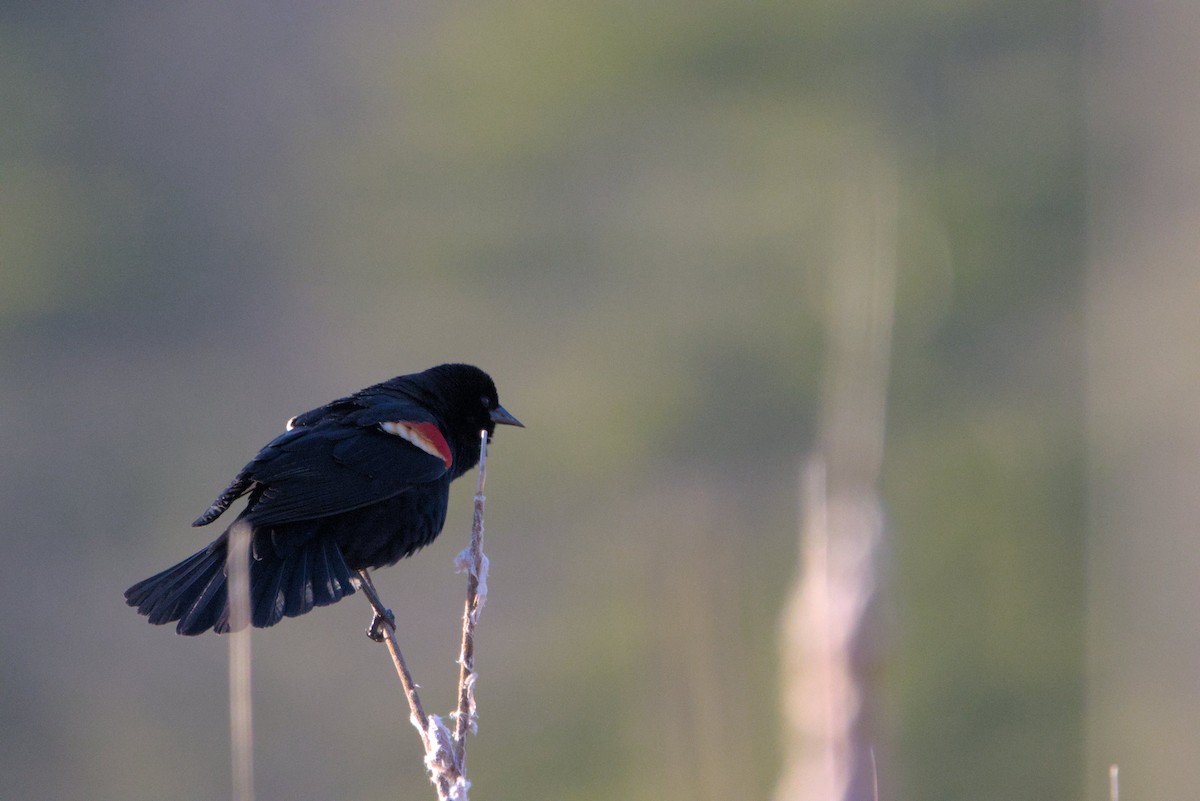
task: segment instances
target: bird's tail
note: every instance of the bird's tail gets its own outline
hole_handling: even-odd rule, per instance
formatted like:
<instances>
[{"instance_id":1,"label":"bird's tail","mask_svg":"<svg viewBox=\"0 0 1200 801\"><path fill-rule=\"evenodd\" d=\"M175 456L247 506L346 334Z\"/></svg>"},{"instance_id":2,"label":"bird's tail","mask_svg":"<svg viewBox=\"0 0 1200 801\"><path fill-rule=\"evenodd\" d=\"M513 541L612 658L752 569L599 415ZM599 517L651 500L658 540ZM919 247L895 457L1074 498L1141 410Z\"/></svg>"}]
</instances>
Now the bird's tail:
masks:
<instances>
[{"instance_id":1,"label":"bird's tail","mask_svg":"<svg viewBox=\"0 0 1200 801\"><path fill-rule=\"evenodd\" d=\"M269 548L255 550L251 563L250 580L251 619L255 627L272 626L283 618L305 614L316 606L330 605L357 590L350 571L337 544L325 538L314 538L282 555ZM229 630L226 571L227 533L207 547L176 565L133 585L125 593L126 602L156 625L178 621L176 631L183 635L197 635L211 629L223 634Z\"/></svg>"}]
</instances>

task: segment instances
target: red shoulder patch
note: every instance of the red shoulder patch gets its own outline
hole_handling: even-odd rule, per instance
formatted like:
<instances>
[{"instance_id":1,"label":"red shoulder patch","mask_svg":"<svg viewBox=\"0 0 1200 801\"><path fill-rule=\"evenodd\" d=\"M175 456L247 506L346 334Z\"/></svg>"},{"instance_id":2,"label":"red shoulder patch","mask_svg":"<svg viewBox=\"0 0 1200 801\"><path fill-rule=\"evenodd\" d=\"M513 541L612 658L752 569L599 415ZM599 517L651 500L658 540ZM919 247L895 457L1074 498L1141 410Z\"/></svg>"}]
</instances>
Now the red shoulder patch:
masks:
<instances>
[{"instance_id":1,"label":"red shoulder patch","mask_svg":"<svg viewBox=\"0 0 1200 801\"><path fill-rule=\"evenodd\" d=\"M447 469L451 468L453 461L452 451L440 430L435 424L427 422L399 421L387 421L380 424L380 428L387 433L398 436L411 443L425 452L442 459Z\"/></svg>"}]
</instances>

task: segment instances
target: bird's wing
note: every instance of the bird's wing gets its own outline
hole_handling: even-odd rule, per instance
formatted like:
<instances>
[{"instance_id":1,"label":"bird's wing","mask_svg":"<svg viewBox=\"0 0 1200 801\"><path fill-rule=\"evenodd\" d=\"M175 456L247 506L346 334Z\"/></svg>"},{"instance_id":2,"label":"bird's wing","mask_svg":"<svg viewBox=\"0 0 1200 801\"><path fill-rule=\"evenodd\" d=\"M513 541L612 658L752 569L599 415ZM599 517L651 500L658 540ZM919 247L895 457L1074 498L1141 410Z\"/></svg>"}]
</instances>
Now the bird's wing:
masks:
<instances>
[{"instance_id":1,"label":"bird's wing","mask_svg":"<svg viewBox=\"0 0 1200 801\"><path fill-rule=\"evenodd\" d=\"M323 407L292 419L289 429L270 443L245 467L196 524L201 525L218 517L237 497L253 490L248 517L255 525L272 525L327 516L375 503L441 477L452 465L453 453L432 414L407 400L376 400L365 406Z\"/></svg>"}]
</instances>

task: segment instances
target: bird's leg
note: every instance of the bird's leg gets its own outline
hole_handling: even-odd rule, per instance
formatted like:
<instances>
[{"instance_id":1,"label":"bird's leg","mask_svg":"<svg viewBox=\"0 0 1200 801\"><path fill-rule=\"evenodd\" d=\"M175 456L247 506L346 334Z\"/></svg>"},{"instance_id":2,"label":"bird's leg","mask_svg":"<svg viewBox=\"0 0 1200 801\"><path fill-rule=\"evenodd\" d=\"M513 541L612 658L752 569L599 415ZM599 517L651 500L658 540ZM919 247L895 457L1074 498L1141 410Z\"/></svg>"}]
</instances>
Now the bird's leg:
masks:
<instances>
[{"instance_id":1,"label":"bird's leg","mask_svg":"<svg viewBox=\"0 0 1200 801\"><path fill-rule=\"evenodd\" d=\"M391 610L384 606L374 586L366 568L357 570L359 587L362 589L374 611L372 622L366 631L367 636L375 642L383 642L385 638L383 630L384 625L390 626L393 631L395 630L395 617Z\"/></svg>"},{"instance_id":2,"label":"bird's leg","mask_svg":"<svg viewBox=\"0 0 1200 801\"><path fill-rule=\"evenodd\" d=\"M374 641L382 643L385 639L383 628L384 625L390 626L394 631L395 627L395 618L391 610L385 608L382 615L377 612L374 615L371 623L366 632L367 636Z\"/></svg>"}]
</instances>

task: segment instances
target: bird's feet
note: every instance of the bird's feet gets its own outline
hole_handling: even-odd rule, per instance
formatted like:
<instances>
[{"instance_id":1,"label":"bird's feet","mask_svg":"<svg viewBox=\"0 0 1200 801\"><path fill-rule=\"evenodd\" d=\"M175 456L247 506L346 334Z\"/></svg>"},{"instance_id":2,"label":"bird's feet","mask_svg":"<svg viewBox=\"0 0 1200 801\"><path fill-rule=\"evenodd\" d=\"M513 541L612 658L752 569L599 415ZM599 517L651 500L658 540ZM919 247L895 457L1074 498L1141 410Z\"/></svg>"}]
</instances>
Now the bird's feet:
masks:
<instances>
[{"instance_id":1,"label":"bird's feet","mask_svg":"<svg viewBox=\"0 0 1200 801\"><path fill-rule=\"evenodd\" d=\"M385 608L382 615L377 610L374 615L372 622L366 631L367 636L372 640L376 642L383 642L385 638L383 627L386 625L391 627L394 632L395 628L395 617L391 610Z\"/></svg>"}]
</instances>

